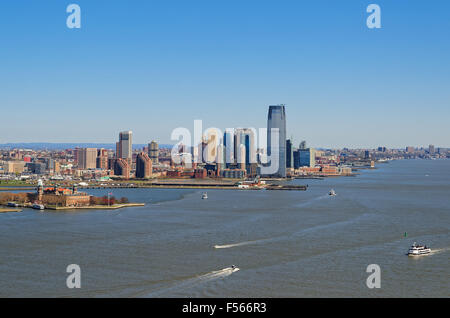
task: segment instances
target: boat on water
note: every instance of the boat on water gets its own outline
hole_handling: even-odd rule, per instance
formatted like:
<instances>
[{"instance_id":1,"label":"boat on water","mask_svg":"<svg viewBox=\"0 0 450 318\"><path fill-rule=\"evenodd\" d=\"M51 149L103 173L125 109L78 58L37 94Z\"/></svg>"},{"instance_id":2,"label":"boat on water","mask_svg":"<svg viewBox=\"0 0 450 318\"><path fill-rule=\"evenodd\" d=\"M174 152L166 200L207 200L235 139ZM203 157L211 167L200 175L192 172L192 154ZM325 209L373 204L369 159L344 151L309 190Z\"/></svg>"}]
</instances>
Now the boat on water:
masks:
<instances>
[{"instance_id":1,"label":"boat on water","mask_svg":"<svg viewBox=\"0 0 450 318\"><path fill-rule=\"evenodd\" d=\"M234 272L235 272L239 270L239 268L235 265L231 265L231 267L230 267L233 273Z\"/></svg>"},{"instance_id":2,"label":"boat on water","mask_svg":"<svg viewBox=\"0 0 450 318\"><path fill-rule=\"evenodd\" d=\"M336 196L336 193L334 189L331 189L329 193L330 196Z\"/></svg>"},{"instance_id":3,"label":"boat on water","mask_svg":"<svg viewBox=\"0 0 450 318\"><path fill-rule=\"evenodd\" d=\"M32 208L35 209L39 210L43 210L45 209L44 205L35 203L35 204L32 205Z\"/></svg>"},{"instance_id":4,"label":"boat on water","mask_svg":"<svg viewBox=\"0 0 450 318\"><path fill-rule=\"evenodd\" d=\"M205 193L202 193L202 199L208 199L207 192L203 192Z\"/></svg>"},{"instance_id":5,"label":"boat on water","mask_svg":"<svg viewBox=\"0 0 450 318\"><path fill-rule=\"evenodd\" d=\"M430 248L425 245L418 245L415 241L408 251L407 255L410 256L417 256L429 254L431 253L431 248Z\"/></svg>"},{"instance_id":6,"label":"boat on water","mask_svg":"<svg viewBox=\"0 0 450 318\"><path fill-rule=\"evenodd\" d=\"M19 207L19 204L14 202L8 202L7 205L9 207Z\"/></svg>"}]
</instances>

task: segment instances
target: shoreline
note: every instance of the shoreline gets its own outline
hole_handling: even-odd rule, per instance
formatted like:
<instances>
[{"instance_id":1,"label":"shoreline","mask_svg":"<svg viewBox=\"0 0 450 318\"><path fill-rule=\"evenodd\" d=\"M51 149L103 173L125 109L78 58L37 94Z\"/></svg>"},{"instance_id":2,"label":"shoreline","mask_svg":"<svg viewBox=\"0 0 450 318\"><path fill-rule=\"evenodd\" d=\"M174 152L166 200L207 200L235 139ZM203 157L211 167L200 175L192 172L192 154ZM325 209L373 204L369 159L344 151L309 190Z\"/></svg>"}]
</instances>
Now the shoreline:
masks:
<instances>
[{"instance_id":1,"label":"shoreline","mask_svg":"<svg viewBox=\"0 0 450 318\"><path fill-rule=\"evenodd\" d=\"M82 209L87 210L91 209L102 210L114 210L122 208L131 207L140 207L145 206L145 203L122 203L120 204L116 204L108 206L109 205L100 205L84 206L74 207L76 206L60 207L55 206L49 205L51 206L45 206L45 210L78 210ZM19 208L12 208L6 207L4 208L0 207L0 213L15 212L22 212L24 207L25 208L33 209L31 204L24 204L19 206Z\"/></svg>"},{"instance_id":2,"label":"shoreline","mask_svg":"<svg viewBox=\"0 0 450 318\"><path fill-rule=\"evenodd\" d=\"M274 190L275 187L277 191L278 190L306 190L307 187L299 185L297 186L292 186L288 185L282 186L276 186L254 187L243 188L233 185L234 186L218 185L205 185L183 184L169 184L165 185L160 185L138 186L130 187L126 186L120 187L95 187L97 186L79 188L84 190L91 189L208 189L231 190L240 190L238 191L247 190L257 191L266 190Z\"/></svg>"},{"instance_id":3,"label":"shoreline","mask_svg":"<svg viewBox=\"0 0 450 318\"><path fill-rule=\"evenodd\" d=\"M18 212L22 212L23 210L19 208L1 208L0 206L0 213Z\"/></svg>"},{"instance_id":4,"label":"shoreline","mask_svg":"<svg viewBox=\"0 0 450 318\"><path fill-rule=\"evenodd\" d=\"M63 207L49 206L45 207L45 210L55 210L57 211L62 210L88 210L92 209L99 210L114 210L122 208L131 207L140 207L145 206L145 203L126 203L122 204L116 204L108 206L102 205L85 206L75 207Z\"/></svg>"}]
</instances>

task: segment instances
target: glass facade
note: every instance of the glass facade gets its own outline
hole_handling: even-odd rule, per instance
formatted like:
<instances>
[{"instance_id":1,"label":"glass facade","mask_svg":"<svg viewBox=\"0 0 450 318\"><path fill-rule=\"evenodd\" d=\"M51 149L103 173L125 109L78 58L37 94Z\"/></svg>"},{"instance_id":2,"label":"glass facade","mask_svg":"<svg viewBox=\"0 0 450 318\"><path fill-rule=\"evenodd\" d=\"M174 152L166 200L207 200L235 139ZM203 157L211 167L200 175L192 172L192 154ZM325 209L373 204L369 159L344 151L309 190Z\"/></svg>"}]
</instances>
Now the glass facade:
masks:
<instances>
[{"instance_id":1,"label":"glass facade","mask_svg":"<svg viewBox=\"0 0 450 318\"><path fill-rule=\"evenodd\" d=\"M273 106L269 106L268 120L267 131L267 152L269 157L272 161L278 157L278 167L277 172L273 174L273 176L282 177L286 177L286 124L285 105L275 105ZM277 142L274 140L272 146L272 137L271 135L272 129L278 129L279 134Z\"/></svg>"}]
</instances>

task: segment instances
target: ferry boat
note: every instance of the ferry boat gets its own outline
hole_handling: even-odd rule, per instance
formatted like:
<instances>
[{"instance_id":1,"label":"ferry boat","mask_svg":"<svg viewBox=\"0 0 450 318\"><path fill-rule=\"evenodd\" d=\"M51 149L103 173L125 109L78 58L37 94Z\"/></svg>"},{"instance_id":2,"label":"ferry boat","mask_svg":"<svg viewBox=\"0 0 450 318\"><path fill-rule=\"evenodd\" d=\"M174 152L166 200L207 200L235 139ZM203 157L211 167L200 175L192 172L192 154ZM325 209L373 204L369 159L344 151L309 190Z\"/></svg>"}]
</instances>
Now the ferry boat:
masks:
<instances>
[{"instance_id":1,"label":"ferry boat","mask_svg":"<svg viewBox=\"0 0 450 318\"><path fill-rule=\"evenodd\" d=\"M335 193L334 189L331 189L329 193L330 196L336 196L336 191Z\"/></svg>"},{"instance_id":2,"label":"ferry boat","mask_svg":"<svg viewBox=\"0 0 450 318\"><path fill-rule=\"evenodd\" d=\"M202 199L208 199L207 192L203 192L205 193L202 193Z\"/></svg>"},{"instance_id":3,"label":"ferry boat","mask_svg":"<svg viewBox=\"0 0 450 318\"><path fill-rule=\"evenodd\" d=\"M425 245L417 245L415 241L408 251L408 256L418 256L422 255L429 254L431 253L431 249Z\"/></svg>"},{"instance_id":4,"label":"ferry boat","mask_svg":"<svg viewBox=\"0 0 450 318\"><path fill-rule=\"evenodd\" d=\"M44 205L40 204L36 204L36 203L32 205L32 208L35 209L39 210L43 210L45 209Z\"/></svg>"}]
</instances>

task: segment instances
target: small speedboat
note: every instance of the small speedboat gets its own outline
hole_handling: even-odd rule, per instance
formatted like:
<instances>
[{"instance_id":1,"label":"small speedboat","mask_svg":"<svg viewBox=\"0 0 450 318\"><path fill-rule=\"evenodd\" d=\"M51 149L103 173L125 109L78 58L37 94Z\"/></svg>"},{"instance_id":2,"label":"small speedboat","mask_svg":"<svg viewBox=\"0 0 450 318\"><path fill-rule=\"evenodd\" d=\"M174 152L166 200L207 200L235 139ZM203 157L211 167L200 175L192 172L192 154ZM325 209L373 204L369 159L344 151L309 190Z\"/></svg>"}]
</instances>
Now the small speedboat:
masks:
<instances>
[{"instance_id":1,"label":"small speedboat","mask_svg":"<svg viewBox=\"0 0 450 318\"><path fill-rule=\"evenodd\" d=\"M334 189L331 189L329 193L330 196L336 196L336 193Z\"/></svg>"},{"instance_id":2,"label":"small speedboat","mask_svg":"<svg viewBox=\"0 0 450 318\"><path fill-rule=\"evenodd\" d=\"M231 265L231 268L232 272L238 271L240 269L235 265Z\"/></svg>"},{"instance_id":3,"label":"small speedboat","mask_svg":"<svg viewBox=\"0 0 450 318\"><path fill-rule=\"evenodd\" d=\"M205 192L203 193L202 194L202 199L208 199L207 193Z\"/></svg>"},{"instance_id":4,"label":"small speedboat","mask_svg":"<svg viewBox=\"0 0 450 318\"><path fill-rule=\"evenodd\" d=\"M431 248L430 248L425 245L418 245L415 241L408 251L408 256L418 256L428 254L432 253L431 252Z\"/></svg>"}]
</instances>

